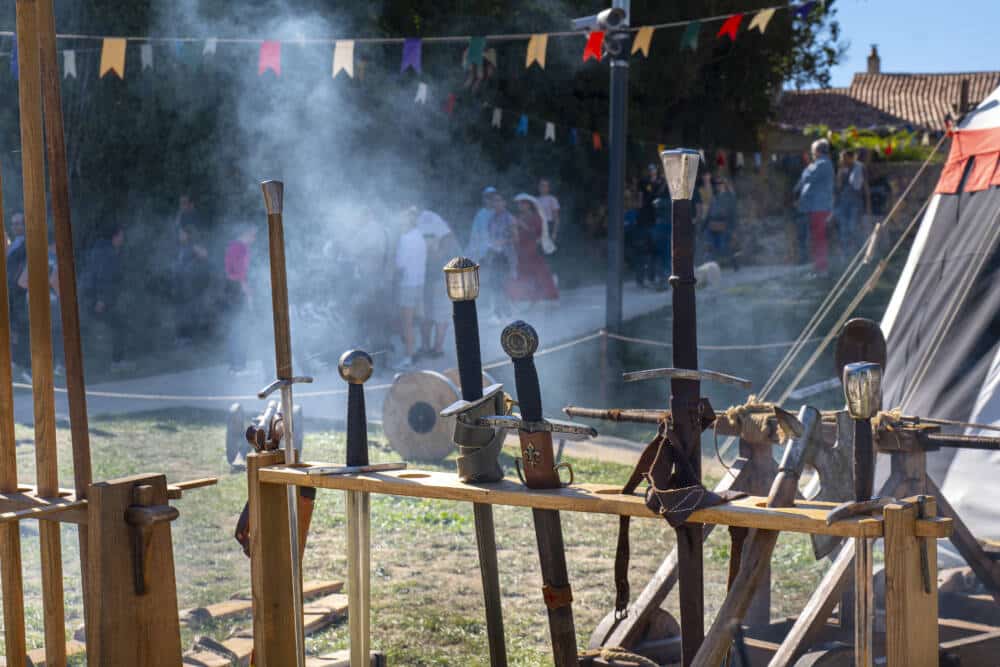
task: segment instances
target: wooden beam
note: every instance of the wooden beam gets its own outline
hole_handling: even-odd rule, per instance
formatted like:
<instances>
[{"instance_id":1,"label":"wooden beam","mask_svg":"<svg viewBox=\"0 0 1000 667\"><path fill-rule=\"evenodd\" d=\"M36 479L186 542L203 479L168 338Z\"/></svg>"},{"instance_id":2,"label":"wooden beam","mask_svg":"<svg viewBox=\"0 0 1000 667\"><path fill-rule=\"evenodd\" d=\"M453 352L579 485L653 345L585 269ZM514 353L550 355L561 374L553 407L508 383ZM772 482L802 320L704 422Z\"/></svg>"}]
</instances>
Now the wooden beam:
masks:
<instances>
[{"instance_id":1,"label":"wooden beam","mask_svg":"<svg viewBox=\"0 0 1000 667\"><path fill-rule=\"evenodd\" d=\"M361 491L379 494L440 499L577 512L621 515L662 520L660 516L647 508L641 495L622 495L619 487L591 484L580 484L551 490L530 490L518 481L508 480L475 486L462 483L451 473L413 469L372 474L324 476L307 474L309 467L330 464L309 464L298 467L273 466L259 470L260 481L266 484L286 484L327 489ZM692 523L718 524L772 530L836 535L846 537L881 537L882 522L869 518L854 518L827 525L826 516L836 504L828 502L800 501L790 508L766 508L766 498L751 496L717 506L696 511L689 516Z\"/></svg>"},{"instance_id":2,"label":"wooden beam","mask_svg":"<svg viewBox=\"0 0 1000 667\"><path fill-rule=\"evenodd\" d=\"M84 510L87 506L87 500L74 500L68 501L58 500L47 504L14 511L8 511L0 513L0 524L16 523L22 520L33 519L49 519L56 515L66 514L70 510Z\"/></svg>"},{"instance_id":3,"label":"wooden beam","mask_svg":"<svg viewBox=\"0 0 1000 667\"><path fill-rule=\"evenodd\" d=\"M8 667L24 667L26 651L22 568L19 524L0 525L0 586L3 598L4 644ZM0 493L17 493L18 483L14 419L9 298L7 286L6 246L0 252L0 345ZM0 181L0 225L3 221L2 183Z\"/></svg>"},{"instance_id":4,"label":"wooden beam","mask_svg":"<svg viewBox=\"0 0 1000 667\"><path fill-rule=\"evenodd\" d=\"M29 320L35 431L36 479L40 495L47 497L55 496L59 490L56 436L53 360L50 307L46 200L45 185L39 31L37 0L17 0L16 7L19 105L28 281ZM62 574L60 525L43 521L39 526L44 624L46 653L52 663L62 665L66 660L65 637L65 615Z\"/></svg>"},{"instance_id":5,"label":"wooden beam","mask_svg":"<svg viewBox=\"0 0 1000 667\"><path fill-rule=\"evenodd\" d=\"M937 583L937 550L935 540L917 538L913 532L918 509L915 505L891 504L884 509L885 533L886 613L886 656L889 667L934 667L938 666ZM925 591L922 579L920 551L927 548L927 563L931 585L929 593ZM930 506L927 511L934 512Z\"/></svg>"}]
</instances>

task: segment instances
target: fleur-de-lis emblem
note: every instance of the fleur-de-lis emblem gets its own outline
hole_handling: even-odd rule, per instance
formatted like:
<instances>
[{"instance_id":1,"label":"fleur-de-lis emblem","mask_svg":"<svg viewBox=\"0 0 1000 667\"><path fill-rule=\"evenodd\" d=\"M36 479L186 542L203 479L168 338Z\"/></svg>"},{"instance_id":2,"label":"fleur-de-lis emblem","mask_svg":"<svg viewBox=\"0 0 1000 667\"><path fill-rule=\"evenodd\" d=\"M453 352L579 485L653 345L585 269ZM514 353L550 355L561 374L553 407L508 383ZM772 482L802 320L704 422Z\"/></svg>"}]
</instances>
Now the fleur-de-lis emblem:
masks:
<instances>
[{"instance_id":1,"label":"fleur-de-lis emblem","mask_svg":"<svg viewBox=\"0 0 1000 667\"><path fill-rule=\"evenodd\" d=\"M542 456L541 452L532 444L529 444L524 451L524 459L526 465L534 466L540 463Z\"/></svg>"}]
</instances>

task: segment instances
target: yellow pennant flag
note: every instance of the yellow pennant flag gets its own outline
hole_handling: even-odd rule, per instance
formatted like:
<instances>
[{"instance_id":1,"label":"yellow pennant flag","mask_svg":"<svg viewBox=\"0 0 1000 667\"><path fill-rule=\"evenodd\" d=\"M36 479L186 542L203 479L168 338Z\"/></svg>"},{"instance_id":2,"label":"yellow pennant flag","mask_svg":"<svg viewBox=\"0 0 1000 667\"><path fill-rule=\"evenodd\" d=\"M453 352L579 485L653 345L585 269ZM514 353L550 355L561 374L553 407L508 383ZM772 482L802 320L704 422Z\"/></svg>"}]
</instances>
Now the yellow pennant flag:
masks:
<instances>
[{"instance_id":1,"label":"yellow pennant flag","mask_svg":"<svg viewBox=\"0 0 1000 667\"><path fill-rule=\"evenodd\" d=\"M332 77L335 78L340 71L344 71L350 79L354 77L354 46L355 44L353 40L340 40L335 43L332 70Z\"/></svg>"},{"instance_id":2,"label":"yellow pennant flag","mask_svg":"<svg viewBox=\"0 0 1000 667\"><path fill-rule=\"evenodd\" d=\"M645 57L648 57L651 41L655 28L650 26L640 28L634 39L631 54L635 54L638 52L642 52Z\"/></svg>"},{"instance_id":3,"label":"yellow pennant flag","mask_svg":"<svg viewBox=\"0 0 1000 667\"><path fill-rule=\"evenodd\" d=\"M120 79L124 79L126 42L125 38L105 38L103 41L100 64L99 76L102 77L110 71L115 73Z\"/></svg>"},{"instance_id":4,"label":"yellow pennant flag","mask_svg":"<svg viewBox=\"0 0 1000 667\"><path fill-rule=\"evenodd\" d=\"M526 68L530 68L533 63L538 63L541 69L545 69L546 61L546 55L548 34L533 34L530 39L527 50Z\"/></svg>"},{"instance_id":5,"label":"yellow pennant flag","mask_svg":"<svg viewBox=\"0 0 1000 667\"><path fill-rule=\"evenodd\" d=\"M748 31L756 29L762 34L766 31L768 25L776 11L776 8L771 8L769 9L763 9L756 14L748 27Z\"/></svg>"}]
</instances>

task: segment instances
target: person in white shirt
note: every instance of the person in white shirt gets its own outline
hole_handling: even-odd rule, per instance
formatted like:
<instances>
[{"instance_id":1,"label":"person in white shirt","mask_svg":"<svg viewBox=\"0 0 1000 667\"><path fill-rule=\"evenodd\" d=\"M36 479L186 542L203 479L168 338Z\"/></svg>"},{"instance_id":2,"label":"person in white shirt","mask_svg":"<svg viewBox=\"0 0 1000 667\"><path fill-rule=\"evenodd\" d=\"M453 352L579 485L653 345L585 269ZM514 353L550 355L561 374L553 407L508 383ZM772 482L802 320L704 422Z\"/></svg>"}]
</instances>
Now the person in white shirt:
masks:
<instances>
[{"instance_id":1,"label":"person in white shirt","mask_svg":"<svg viewBox=\"0 0 1000 667\"><path fill-rule=\"evenodd\" d=\"M557 198L551 194L551 186L550 182L546 177L539 180L538 189L538 195L537 200L542 210L542 214L546 221L548 236L553 243L557 240L560 223L560 204ZM546 254L552 254L547 251Z\"/></svg>"},{"instance_id":2,"label":"person in white shirt","mask_svg":"<svg viewBox=\"0 0 1000 667\"><path fill-rule=\"evenodd\" d=\"M404 369L412 367L415 348L415 336L414 321L416 313L422 308L426 270L427 247L423 232L417 226L418 211L414 206L404 212L402 234L396 247L395 265L397 277L397 300L400 310L402 333L406 356L400 361L399 368Z\"/></svg>"},{"instance_id":3,"label":"person in white shirt","mask_svg":"<svg viewBox=\"0 0 1000 667\"><path fill-rule=\"evenodd\" d=\"M417 352L417 356L436 359L444 356L444 343L451 318L452 310L451 303L442 287L441 269L447 262L461 253L460 246L448 223L437 214L427 209L418 214L416 226L423 235L426 245L426 260L425 283L422 308L420 315L421 349Z\"/></svg>"}]
</instances>

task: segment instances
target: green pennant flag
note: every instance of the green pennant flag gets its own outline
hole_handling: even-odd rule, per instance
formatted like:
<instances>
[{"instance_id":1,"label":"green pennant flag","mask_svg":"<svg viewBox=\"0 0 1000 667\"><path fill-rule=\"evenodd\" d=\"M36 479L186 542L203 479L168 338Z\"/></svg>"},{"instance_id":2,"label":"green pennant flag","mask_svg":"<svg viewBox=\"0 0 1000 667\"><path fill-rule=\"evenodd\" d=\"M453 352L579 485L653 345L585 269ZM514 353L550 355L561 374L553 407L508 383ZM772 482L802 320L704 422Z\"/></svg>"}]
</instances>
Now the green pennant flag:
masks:
<instances>
[{"instance_id":1,"label":"green pennant flag","mask_svg":"<svg viewBox=\"0 0 1000 667\"><path fill-rule=\"evenodd\" d=\"M693 51L697 50L700 27L700 21L693 21L688 24L681 39L680 48L683 51L686 47Z\"/></svg>"},{"instance_id":2,"label":"green pennant flag","mask_svg":"<svg viewBox=\"0 0 1000 667\"><path fill-rule=\"evenodd\" d=\"M469 41L467 56L467 63L471 65L482 65L485 46L485 37L471 37Z\"/></svg>"}]
</instances>

